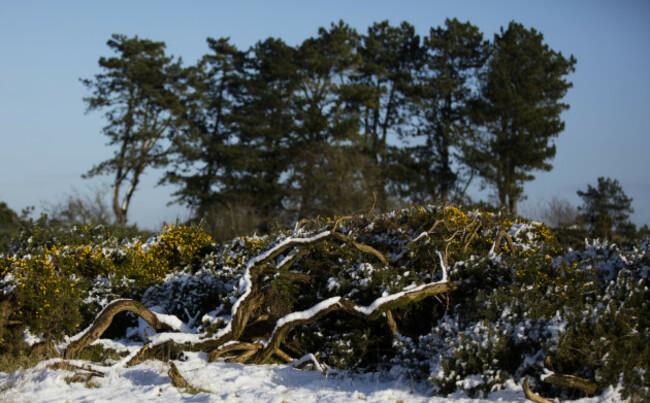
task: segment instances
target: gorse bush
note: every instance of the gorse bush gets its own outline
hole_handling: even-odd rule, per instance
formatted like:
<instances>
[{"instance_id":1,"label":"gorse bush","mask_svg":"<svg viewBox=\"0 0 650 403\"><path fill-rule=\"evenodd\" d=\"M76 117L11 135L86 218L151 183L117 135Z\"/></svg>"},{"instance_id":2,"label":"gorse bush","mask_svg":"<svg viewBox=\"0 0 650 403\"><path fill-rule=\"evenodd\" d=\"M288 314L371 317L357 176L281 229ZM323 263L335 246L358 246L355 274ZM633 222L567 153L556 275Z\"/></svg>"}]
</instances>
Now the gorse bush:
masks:
<instances>
[{"instance_id":1,"label":"gorse bush","mask_svg":"<svg viewBox=\"0 0 650 403\"><path fill-rule=\"evenodd\" d=\"M161 283L168 274L181 269L200 259L205 249L211 246L211 238L199 227L167 226L158 234L143 242L138 239L130 240L117 238L102 226L76 226L65 229L43 227L37 223L27 228L20 236L12 248L13 253L0 257L0 275L2 275L3 299L11 302L11 310L6 316L25 326L33 333L45 339L59 340L65 335L71 335L82 325L87 325L101 307L111 300L117 298L142 295L149 287Z\"/></svg>"},{"instance_id":2,"label":"gorse bush","mask_svg":"<svg viewBox=\"0 0 650 403\"><path fill-rule=\"evenodd\" d=\"M234 304L250 290L251 274L247 269L258 257L296 234L305 239L335 229L342 237L333 237L276 257L266 268L255 274L255 293L265 302L250 309L251 325L246 327L240 339L253 342L268 335L279 320L294 312L304 311L329 298L340 297L364 307L381 298L443 279L443 266L458 289L446 295L416 300L405 306L392 308L376 321L337 311L289 331L281 346L294 357L314 352L323 363L336 368L377 369L405 372L414 378L429 381L434 392L443 395L461 390L473 396L499 389L508 381L530 376L536 389L548 396L575 397L575 392L541 382L547 358L557 373L582 377L602 388L620 383L628 397L646 397L649 390L647 372L650 368L649 282L650 262L648 241L624 248L609 243L591 242L578 251L562 244L547 226L510 215L430 206L405 209L378 216L357 216L343 220L320 218L261 236L240 237L217 245L199 226L167 226L150 238L117 236L104 227L80 226L60 230L34 225L14 241L10 254L0 257L3 326L1 354L10 352L8 340L18 340L26 330L45 339L59 340L87 326L101 309L117 298L134 298L153 310L179 318L192 333L217 334L229 325ZM127 320L114 336L145 337L136 331L123 328L137 324Z\"/></svg>"},{"instance_id":3,"label":"gorse bush","mask_svg":"<svg viewBox=\"0 0 650 403\"><path fill-rule=\"evenodd\" d=\"M511 230L522 231L514 237L517 253L483 258L471 257L465 261L456 262L451 275L455 280L467 285L453 294L454 306L449 315L436 322L430 332L415 338L402 337L395 342L398 353L393 359L393 364L409 368L412 374L429 379L438 393L450 393L461 388L471 394L498 389L508 379L532 375L538 377L544 372L544 360L549 357L555 371L585 378L594 382L601 388L622 382L627 396L647 396L650 386L645 374L650 366L650 329L647 312L650 307L648 243L640 243L626 252L611 244L594 242L581 251L562 252L546 227L526 224L522 226L513 225ZM546 395L565 394L569 392L545 385L538 385Z\"/></svg>"}]
</instances>

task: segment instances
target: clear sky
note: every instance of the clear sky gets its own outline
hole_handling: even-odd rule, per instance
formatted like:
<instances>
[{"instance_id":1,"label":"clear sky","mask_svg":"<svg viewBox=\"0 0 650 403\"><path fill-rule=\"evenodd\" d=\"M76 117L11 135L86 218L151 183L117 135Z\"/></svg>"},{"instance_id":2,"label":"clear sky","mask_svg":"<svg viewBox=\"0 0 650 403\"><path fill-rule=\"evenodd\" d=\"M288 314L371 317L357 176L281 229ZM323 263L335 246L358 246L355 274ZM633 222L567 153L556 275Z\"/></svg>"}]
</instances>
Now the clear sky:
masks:
<instances>
[{"instance_id":1,"label":"clear sky","mask_svg":"<svg viewBox=\"0 0 650 403\"><path fill-rule=\"evenodd\" d=\"M294 45L315 34L318 28L342 19L362 33L374 22L387 20L396 25L404 20L414 25L420 35L426 35L430 27L441 26L447 17L471 22L479 27L487 38L514 20L542 32L549 47L577 58L576 72L569 79L574 83L565 100L572 108L563 115L567 127L556 141L557 149L553 171L536 173L537 179L524 185L530 208L554 196L580 204L576 191L596 182L600 175L618 179L626 193L633 198L633 221L638 224L650 223L650 47L650 1L489 1L338 1L185 1L115 0L108 2L84 1L0 1L0 182L0 199L17 211L31 205L56 204L75 189L81 194L110 183L109 177L84 181L80 176L95 164L113 155L100 131L104 123L101 112L86 114L82 98L89 94L78 79L91 77L100 72L97 62L100 56L112 56L106 44L111 34L117 33L166 42L169 54L181 56L186 64L192 64L208 51L205 38L227 36L242 50L272 35ZM128 218L146 228L155 229L163 222L187 217L187 212L179 206L167 206L173 188L155 186L160 173L149 170L134 197Z\"/></svg>"}]
</instances>

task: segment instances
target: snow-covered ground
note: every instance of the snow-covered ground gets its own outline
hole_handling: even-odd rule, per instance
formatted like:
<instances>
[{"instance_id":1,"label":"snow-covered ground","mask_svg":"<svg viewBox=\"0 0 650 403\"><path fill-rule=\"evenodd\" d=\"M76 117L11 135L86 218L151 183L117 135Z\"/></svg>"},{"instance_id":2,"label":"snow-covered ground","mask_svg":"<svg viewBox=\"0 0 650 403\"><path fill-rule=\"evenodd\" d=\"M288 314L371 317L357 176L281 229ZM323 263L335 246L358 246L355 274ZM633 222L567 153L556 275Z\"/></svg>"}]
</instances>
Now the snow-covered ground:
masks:
<instances>
[{"instance_id":1,"label":"snow-covered ground","mask_svg":"<svg viewBox=\"0 0 650 403\"><path fill-rule=\"evenodd\" d=\"M100 402L106 401L125 402L175 402L179 401L200 402L402 402L475 402L480 401L503 402L526 402L520 385L508 384L506 390L492 393L488 399L471 399L464 395L455 395L444 398L428 396L426 385L417 384L408 379L387 377L376 374L358 374L330 371L327 375L317 371L295 369L289 365L246 365L221 362L208 363L205 354L189 353L184 361L174 361L181 374L194 386L207 391L193 395L181 392L172 385L168 374L169 364L158 361L148 361L131 368L125 368L118 365L110 368L94 367L104 373L104 377L92 377L88 383L78 382L67 383L66 378L73 376L71 371L46 369L49 362L43 362L33 368L18 371L9 374L0 372L0 402ZM580 403L620 401L617 391L610 389L597 399L580 399ZM84 363L75 361L78 366Z\"/></svg>"}]
</instances>

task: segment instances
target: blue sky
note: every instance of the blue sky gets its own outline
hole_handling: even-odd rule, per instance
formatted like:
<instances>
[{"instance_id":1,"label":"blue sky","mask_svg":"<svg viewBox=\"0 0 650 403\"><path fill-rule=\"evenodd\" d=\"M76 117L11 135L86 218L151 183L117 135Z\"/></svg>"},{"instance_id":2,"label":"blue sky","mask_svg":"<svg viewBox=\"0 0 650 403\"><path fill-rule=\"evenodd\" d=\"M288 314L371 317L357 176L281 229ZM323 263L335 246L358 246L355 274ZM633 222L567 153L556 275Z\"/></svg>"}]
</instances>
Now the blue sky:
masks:
<instances>
[{"instance_id":1,"label":"blue sky","mask_svg":"<svg viewBox=\"0 0 650 403\"><path fill-rule=\"evenodd\" d=\"M598 176L616 177L633 201L635 224L650 223L650 128L647 124L650 104L650 2L644 1L434 1L237 1L118 1L104 2L80 1L4 1L0 2L0 161L0 199L17 211L29 205L55 204L75 189L82 194L109 183L110 177L86 180L80 176L96 163L110 157L112 152L100 130L104 124L101 113L86 114L82 98L88 94L78 78L89 78L99 72L98 57L111 55L105 43L114 32L166 42L169 54L181 56L186 64L192 64L207 52L206 38L227 36L242 50L267 37L280 37L292 46L315 34L318 28L341 19L362 32L375 21L389 20L393 25L405 20L413 24L420 35L426 35L430 27L442 25L446 17L473 22L488 38L512 20L541 31L550 47L577 58L576 72L569 78L574 83L565 100L572 108L563 115L567 127L556 141L558 151L551 172L536 172L537 179L524 185L528 199L521 208L533 211L539 202L555 196L580 205L576 191L596 182ZM163 222L187 217L187 212L179 206L167 206L173 188L155 186L160 173L149 171L134 196L128 218L146 228L155 229Z\"/></svg>"}]
</instances>

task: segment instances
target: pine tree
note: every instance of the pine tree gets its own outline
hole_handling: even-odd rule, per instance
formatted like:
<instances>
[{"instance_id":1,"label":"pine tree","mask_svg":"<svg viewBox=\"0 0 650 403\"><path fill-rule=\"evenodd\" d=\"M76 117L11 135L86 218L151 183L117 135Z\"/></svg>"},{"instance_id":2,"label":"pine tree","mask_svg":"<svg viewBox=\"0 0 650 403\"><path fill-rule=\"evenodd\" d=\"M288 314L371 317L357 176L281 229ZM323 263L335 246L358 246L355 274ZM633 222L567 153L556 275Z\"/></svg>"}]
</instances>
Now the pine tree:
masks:
<instances>
[{"instance_id":1,"label":"pine tree","mask_svg":"<svg viewBox=\"0 0 650 403\"><path fill-rule=\"evenodd\" d=\"M455 19L446 19L445 27L431 28L429 36L424 39L424 46L426 50L425 63L413 88L418 114L418 122L416 135L424 135L425 145L414 147L414 153L420 160L421 191L431 200L449 201L450 194L459 183L459 172L451 166L464 162L467 148L474 138L475 127L470 119L473 93L477 84L478 72L485 65L487 45L477 27L469 23L462 23Z\"/></svg>"},{"instance_id":2,"label":"pine tree","mask_svg":"<svg viewBox=\"0 0 650 403\"><path fill-rule=\"evenodd\" d=\"M560 102L572 85L565 77L573 71L576 61L573 56L566 58L543 43L543 35L534 29L526 29L520 23L511 22L506 30L495 35L492 51L482 89L483 102L480 120L486 130L485 136L473 151L474 160L481 164L481 177L495 186L500 204L511 212L517 212L517 202L522 196L524 182L534 179L533 170L549 170L553 167L548 161L555 156L556 149L552 141L564 128L564 123L559 115L570 106Z\"/></svg>"},{"instance_id":3,"label":"pine tree","mask_svg":"<svg viewBox=\"0 0 650 403\"><path fill-rule=\"evenodd\" d=\"M414 27L406 22L402 22L399 27L391 26L388 21L372 24L362 39L359 49L362 60L358 72L353 78L352 82L355 90L350 93L351 98L358 104L361 120L360 125L363 138L363 151L371 160L375 167L372 188L377 194L377 204L380 209L386 209L389 203L388 196L390 180L395 174L394 165L390 163L396 150L389 143L389 137L396 139L404 132L411 123L410 95L408 91L414 73L422 59L422 50L419 36L415 34Z\"/></svg>"},{"instance_id":4,"label":"pine tree","mask_svg":"<svg viewBox=\"0 0 650 403\"><path fill-rule=\"evenodd\" d=\"M632 225L629 221L629 214L634 212L631 206L632 200L624 192L618 181L609 178L599 177L597 188L588 185L586 191L577 190L577 194L582 198L584 204L578 208L594 236L612 240L613 230L616 227L616 231L625 233L630 231Z\"/></svg>"},{"instance_id":5,"label":"pine tree","mask_svg":"<svg viewBox=\"0 0 650 403\"><path fill-rule=\"evenodd\" d=\"M232 172L238 158L233 145L237 138L231 127L231 115L242 74L244 52L240 51L225 38L213 39L209 37L207 41L211 52L203 57L196 65L187 69L187 80L188 90L182 100L185 107L183 117L179 122L179 134L175 137L171 150L173 157L172 169L166 172L163 182L180 186L174 194L176 202L185 204L193 210L196 218L208 219L216 207L222 207L230 203L233 196L228 192L232 187Z\"/></svg>"},{"instance_id":6,"label":"pine tree","mask_svg":"<svg viewBox=\"0 0 650 403\"><path fill-rule=\"evenodd\" d=\"M300 83L293 104L296 123L296 130L292 145L291 175L290 180L292 204L297 210L298 218L313 217L317 215L331 216L340 215L360 209L367 201L368 190L364 180L366 175L364 157L359 151L359 114L347 95L352 89L349 78L359 67L360 57L357 51L359 38L357 32L341 21L328 29L320 28L317 36L306 40L297 48L296 59Z\"/></svg>"},{"instance_id":7,"label":"pine tree","mask_svg":"<svg viewBox=\"0 0 650 403\"><path fill-rule=\"evenodd\" d=\"M288 194L285 174L289 168L291 159L291 144L297 128L292 108L299 82L295 57L296 50L279 39L270 38L259 42L249 50L244 62L244 73L241 84L236 94L235 101L231 116L233 130L239 138L232 151L239 156L234 162L231 194L237 195L239 203L250 206L259 219L259 229L265 231L274 221L281 222L286 221L284 207Z\"/></svg>"},{"instance_id":8,"label":"pine tree","mask_svg":"<svg viewBox=\"0 0 650 403\"><path fill-rule=\"evenodd\" d=\"M170 138L175 131L176 121L182 110L179 94L182 90L182 71L180 60L176 62L172 56L165 56L165 42L154 42L146 39L128 38L123 35L114 34L107 44L118 56L109 58L101 57L98 65L105 71L91 79L81 80L92 92L92 96L84 98L88 111L105 110L105 117L108 123L103 129L103 133L109 138L109 145L118 146L112 157L93 167L84 177L91 177L97 175L114 174L112 203L117 223L123 225L127 223L127 215L131 199L146 168L163 166L167 163L166 148L162 141ZM126 191L122 186L127 185Z\"/></svg>"}]
</instances>

